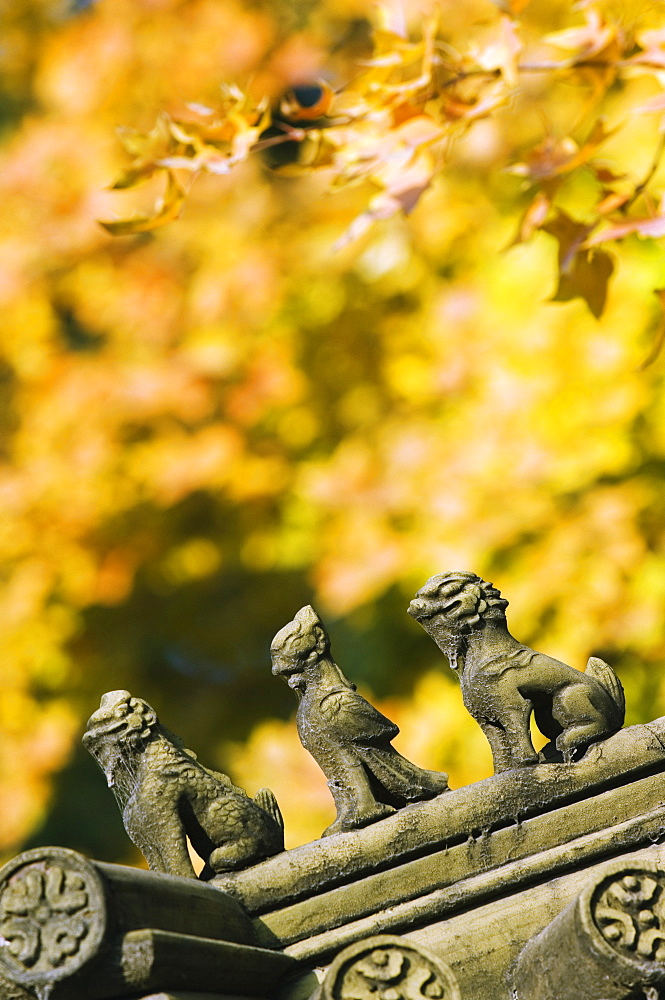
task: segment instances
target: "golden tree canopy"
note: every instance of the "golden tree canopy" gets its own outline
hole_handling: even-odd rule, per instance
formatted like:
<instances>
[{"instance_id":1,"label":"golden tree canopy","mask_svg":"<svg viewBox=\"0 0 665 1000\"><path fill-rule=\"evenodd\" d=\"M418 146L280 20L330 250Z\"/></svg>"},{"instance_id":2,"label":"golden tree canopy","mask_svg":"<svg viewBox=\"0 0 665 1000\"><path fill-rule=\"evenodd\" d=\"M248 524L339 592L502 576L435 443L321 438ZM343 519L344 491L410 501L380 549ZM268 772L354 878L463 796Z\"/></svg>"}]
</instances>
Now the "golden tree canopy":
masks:
<instances>
[{"instance_id":1,"label":"golden tree canopy","mask_svg":"<svg viewBox=\"0 0 665 1000\"><path fill-rule=\"evenodd\" d=\"M76 744L102 690L127 687L154 703L161 717L205 758L251 789L269 783L284 806L290 843L317 835L332 815L324 782L295 740L289 692L269 675L269 640L303 603L313 603L329 625L339 663L402 725L402 749L421 765L446 769L455 785L488 773L489 756L439 653L404 612L412 593L434 572L469 568L494 581L511 600L511 624L520 638L581 668L592 652L615 664L627 688L630 722L661 711L665 566L662 485L665 451L662 380L664 212L665 12L664 2L558 2L307 0L15 0L3 8L0 283L1 456L0 611L4 679L0 691L2 851L41 837L118 858L125 843L90 815L91 795L111 817L114 805Z\"/></svg>"}]
</instances>

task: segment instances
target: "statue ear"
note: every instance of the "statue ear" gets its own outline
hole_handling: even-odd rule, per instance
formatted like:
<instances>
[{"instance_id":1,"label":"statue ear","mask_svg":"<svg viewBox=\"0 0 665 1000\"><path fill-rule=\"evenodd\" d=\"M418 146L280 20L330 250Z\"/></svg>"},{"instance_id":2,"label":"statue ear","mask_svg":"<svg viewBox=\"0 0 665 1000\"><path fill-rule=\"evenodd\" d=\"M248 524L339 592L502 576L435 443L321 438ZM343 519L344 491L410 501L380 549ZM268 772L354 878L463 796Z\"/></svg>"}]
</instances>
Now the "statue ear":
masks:
<instances>
[{"instance_id":1,"label":"statue ear","mask_svg":"<svg viewBox=\"0 0 665 1000\"><path fill-rule=\"evenodd\" d=\"M304 658L304 666L311 666L315 664L320 659L321 651L318 643L313 646L309 652Z\"/></svg>"},{"instance_id":2,"label":"statue ear","mask_svg":"<svg viewBox=\"0 0 665 1000\"><path fill-rule=\"evenodd\" d=\"M127 723L130 728L130 740L134 748L138 749L142 741L147 739L157 724L158 720L154 709L141 699L136 698L132 698L130 703L131 715L128 716Z\"/></svg>"}]
</instances>

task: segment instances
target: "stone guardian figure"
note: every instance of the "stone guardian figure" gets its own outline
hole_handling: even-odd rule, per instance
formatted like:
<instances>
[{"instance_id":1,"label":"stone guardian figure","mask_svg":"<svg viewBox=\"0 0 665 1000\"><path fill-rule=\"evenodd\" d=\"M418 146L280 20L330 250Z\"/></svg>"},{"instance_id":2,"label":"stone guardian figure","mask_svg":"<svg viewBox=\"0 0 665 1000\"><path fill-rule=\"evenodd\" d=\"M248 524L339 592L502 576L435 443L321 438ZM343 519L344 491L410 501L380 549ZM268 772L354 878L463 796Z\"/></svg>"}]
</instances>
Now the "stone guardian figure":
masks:
<instances>
[{"instance_id":1,"label":"stone guardian figure","mask_svg":"<svg viewBox=\"0 0 665 1000\"><path fill-rule=\"evenodd\" d=\"M400 730L360 695L331 656L329 637L321 620L312 607L306 606L275 637L271 646L273 673L284 678L296 694L298 705L296 719L298 732L303 745L312 755L326 776L337 808L337 818L324 835L363 826L378 820L410 802L433 797L448 790L447 775L421 769L400 755L390 744Z\"/></svg>"},{"instance_id":2,"label":"stone guardian figure","mask_svg":"<svg viewBox=\"0 0 665 1000\"><path fill-rule=\"evenodd\" d=\"M582 755L591 744L609 737L623 726L625 707L624 694L620 681L610 666L598 657L590 657L584 673L517 641L509 632L505 612L508 602L493 585L470 572L451 572L434 576L417 592L408 610L438 645L459 677L465 706L481 727L490 744L496 772L537 763L539 759L530 737L530 717L533 712L538 729L555 744L561 761L570 762ZM543 750L546 759L553 759L554 746Z\"/></svg>"}]
</instances>

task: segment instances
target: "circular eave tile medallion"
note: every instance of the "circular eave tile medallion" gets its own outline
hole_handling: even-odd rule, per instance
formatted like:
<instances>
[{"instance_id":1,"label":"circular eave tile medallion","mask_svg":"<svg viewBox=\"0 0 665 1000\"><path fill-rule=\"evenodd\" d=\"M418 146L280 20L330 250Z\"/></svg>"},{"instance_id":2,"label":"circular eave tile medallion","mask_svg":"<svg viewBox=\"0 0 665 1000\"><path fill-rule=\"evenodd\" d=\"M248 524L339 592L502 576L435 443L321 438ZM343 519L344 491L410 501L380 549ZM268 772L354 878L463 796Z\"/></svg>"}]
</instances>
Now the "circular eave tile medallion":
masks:
<instances>
[{"instance_id":1,"label":"circular eave tile medallion","mask_svg":"<svg viewBox=\"0 0 665 1000\"><path fill-rule=\"evenodd\" d=\"M6 971L10 980L25 986L47 985L70 976L88 962L97 951L105 933L106 913L103 882L93 866L79 855L64 849L44 848L25 852L0 869L0 971Z\"/></svg>"},{"instance_id":2,"label":"circular eave tile medallion","mask_svg":"<svg viewBox=\"0 0 665 1000\"><path fill-rule=\"evenodd\" d=\"M413 942L395 935L378 935L352 945L342 951L335 959L328 970L322 985L321 1000L461 1000L456 981L449 967L439 958Z\"/></svg>"}]
</instances>

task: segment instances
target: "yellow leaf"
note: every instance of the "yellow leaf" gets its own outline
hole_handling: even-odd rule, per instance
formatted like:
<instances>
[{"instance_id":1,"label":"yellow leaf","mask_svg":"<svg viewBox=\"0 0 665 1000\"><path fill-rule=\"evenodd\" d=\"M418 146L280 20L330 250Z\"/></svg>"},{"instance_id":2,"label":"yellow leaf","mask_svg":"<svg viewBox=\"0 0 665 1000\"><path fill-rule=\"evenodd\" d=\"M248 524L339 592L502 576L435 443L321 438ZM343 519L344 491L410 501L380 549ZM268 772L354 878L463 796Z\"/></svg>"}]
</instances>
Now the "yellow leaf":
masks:
<instances>
[{"instance_id":1,"label":"yellow leaf","mask_svg":"<svg viewBox=\"0 0 665 1000\"><path fill-rule=\"evenodd\" d=\"M501 17L497 37L489 44L477 50L475 56L478 65L487 70L499 70L509 86L516 86L518 73L517 57L521 53L523 46L518 33L518 27L515 21L508 17Z\"/></svg>"},{"instance_id":2,"label":"yellow leaf","mask_svg":"<svg viewBox=\"0 0 665 1000\"><path fill-rule=\"evenodd\" d=\"M105 221L100 220L100 224L106 231L115 236L136 234L151 231L175 219L179 216L185 197L185 192L173 173L169 171L167 189L163 198L158 201L153 212L144 214L137 214L127 220Z\"/></svg>"}]
</instances>

